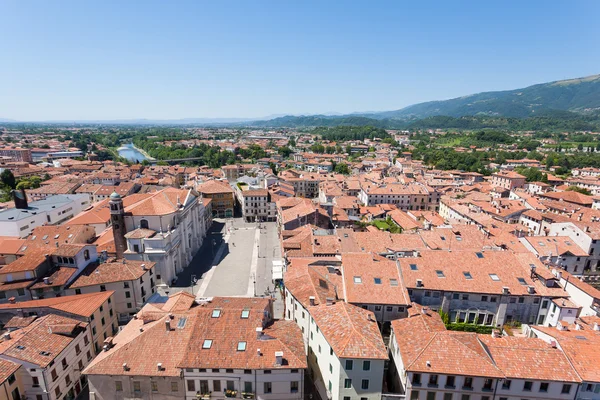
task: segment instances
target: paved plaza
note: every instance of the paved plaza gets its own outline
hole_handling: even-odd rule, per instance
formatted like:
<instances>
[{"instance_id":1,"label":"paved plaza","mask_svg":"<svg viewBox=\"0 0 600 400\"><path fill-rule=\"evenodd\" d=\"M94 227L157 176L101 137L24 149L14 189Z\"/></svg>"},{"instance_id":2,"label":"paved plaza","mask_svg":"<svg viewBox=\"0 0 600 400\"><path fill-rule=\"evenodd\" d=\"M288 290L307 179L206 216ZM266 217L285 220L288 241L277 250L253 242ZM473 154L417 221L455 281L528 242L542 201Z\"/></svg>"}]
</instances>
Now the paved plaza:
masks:
<instances>
[{"instance_id":1,"label":"paved plaza","mask_svg":"<svg viewBox=\"0 0 600 400\"><path fill-rule=\"evenodd\" d=\"M231 296L238 296L249 297L270 295L274 289L272 278L272 261L281 259L280 245L277 233L277 226L275 222L261 223L259 227L258 223L245 223L242 218L216 219L201 248L195 256L190 264L178 277L177 281L173 286L160 288L161 293L172 293L183 290L193 294L198 297ZM276 303L276 315L279 307Z\"/></svg>"}]
</instances>

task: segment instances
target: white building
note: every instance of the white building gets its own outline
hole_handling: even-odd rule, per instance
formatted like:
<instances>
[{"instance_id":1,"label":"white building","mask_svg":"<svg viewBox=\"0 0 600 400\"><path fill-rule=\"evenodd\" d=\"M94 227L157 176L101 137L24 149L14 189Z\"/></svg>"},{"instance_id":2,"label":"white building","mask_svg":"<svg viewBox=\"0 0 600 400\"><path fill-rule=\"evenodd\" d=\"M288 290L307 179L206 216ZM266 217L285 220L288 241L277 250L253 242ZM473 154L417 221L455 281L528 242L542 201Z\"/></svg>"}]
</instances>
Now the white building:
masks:
<instances>
[{"instance_id":1,"label":"white building","mask_svg":"<svg viewBox=\"0 0 600 400\"><path fill-rule=\"evenodd\" d=\"M60 224L72 218L90 205L90 197L86 194L70 194L68 195L57 195L48 197L42 200L32 202L27 204L26 201L22 207L18 204L14 207L0 212L0 236L26 237L31 233L33 229L39 226Z\"/></svg>"},{"instance_id":2,"label":"white building","mask_svg":"<svg viewBox=\"0 0 600 400\"><path fill-rule=\"evenodd\" d=\"M549 346L541 340L506 336L447 331L438 313L424 309L403 320L392 321L393 330L389 346L393 361L392 371L395 376L394 391L405 394L407 399L449 400L454 399L469 400L473 399L490 400L494 398L499 400L540 399L575 399L581 379L561 350Z\"/></svg>"},{"instance_id":3,"label":"white building","mask_svg":"<svg viewBox=\"0 0 600 400\"><path fill-rule=\"evenodd\" d=\"M192 190L183 190L172 188L167 188L160 191L143 196L140 200L123 208L123 200L114 192L110 201L112 224L117 252L117 258L125 257L129 260L136 260L146 262L156 263L156 282L169 284L176 279L176 275L182 271L189 263L202 244L209 228L206 224L205 209L203 202L198 193Z\"/></svg>"},{"instance_id":4,"label":"white building","mask_svg":"<svg viewBox=\"0 0 600 400\"><path fill-rule=\"evenodd\" d=\"M155 264L151 262L132 261L123 259L123 260L93 264L86 268L69 287L66 292L70 295L74 295L110 291L114 291L113 300L117 317L122 321L128 321L146 302L155 291L156 279Z\"/></svg>"},{"instance_id":5,"label":"white building","mask_svg":"<svg viewBox=\"0 0 600 400\"><path fill-rule=\"evenodd\" d=\"M90 380L90 392L99 400L126 398L176 399L249 398L268 400L304 400L304 373L306 366L306 354L303 349L301 332L291 321L273 321L271 317L272 302L268 299L246 298L217 298L196 302L194 296L181 292L147 305L113 340L114 347L101 354L85 371Z\"/></svg>"},{"instance_id":6,"label":"white building","mask_svg":"<svg viewBox=\"0 0 600 400\"><path fill-rule=\"evenodd\" d=\"M26 398L55 400L67 398L73 398L81 392L86 382L85 377L81 376L81 372L93 358L90 338L87 328L87 324L74 319L52 314L38 318L28 326L13 332L4 337L3 347L0 351L0 358L21 364L27 373L22 376Z\"/></svg>"}]
</instances>

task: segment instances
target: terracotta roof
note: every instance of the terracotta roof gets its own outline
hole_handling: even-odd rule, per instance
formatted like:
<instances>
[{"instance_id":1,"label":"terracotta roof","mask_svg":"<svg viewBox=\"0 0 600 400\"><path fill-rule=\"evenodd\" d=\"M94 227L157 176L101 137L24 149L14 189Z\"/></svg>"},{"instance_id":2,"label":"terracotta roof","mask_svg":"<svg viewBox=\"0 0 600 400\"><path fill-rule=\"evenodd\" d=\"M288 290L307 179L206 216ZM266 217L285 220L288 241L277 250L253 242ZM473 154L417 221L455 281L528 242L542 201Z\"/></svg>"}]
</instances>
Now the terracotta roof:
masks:
<instances>
[{"instance_id":1,"label":"terracotta roof","mask_svg":"<svg viewBox=\"0 0 600 400\"><path fill-rule=\"evenodd\" d=\"M75 281L70 286L71 289L103 284L116 282L137 280L147 273L149 269L154 267L155 263L147 261L143 262L142 261L126 260L126 263L119 261L110 262L98 264L91 264L85 268Z\"/></svg>"},{"instance_id":2,"label":"terracotta roof","mask_svg":"<svg viewBox=\"0 0 600 400\"><path fill-rule=\"evenodd\" d=\"M343 302L338 302L332 305L323 305L311 308L310 312L320 330L338 358L379 359L388 359L387 351L374 316L372 312Z\"/></svg>"},{"instance_id":3,"label":"terracotta roof","mask_svg":"<svg viewBox=\"0 0 600 400\"><path fill-rule=\"evenodd\" d=\"M0 354L8 357L37 365L43 368L47 367L73 340L75 336L87 327L87 324L70 318L53 314L49 314L39 318L27 327L11 333L11 338L0 343Z\"/></svg>"},{"instance_id":4,"label":"terracotta roof","mask_svg":"<svg viewBox=\"0 0 600 400\"><path fill-rule=\"evenodd\" d=\"M34 315L34 316L25 317L13 316L4 326L5 329L15 328L18 329L23 328L30 325L30 324L38 317Z\"/></svg>"},{"instance_id":5,"label":"terracotta roof","mask_svg":"<svg viewBox=\"0 0 600 400\"><path fill-rule=\"evenodd\" d=\"M10 237L0 237L0 254L18 254L20 249L25 242L25 239L16 238Z\"/></svg>"},{"instance_id":6,"label":"terracotta roof","mask_svg":"<svg viewBox=\"0 0 600 400\"><path fill-rule=\"evenodd\" d=\"M106 352L102 352L85 370L85 374L144 376L170 376L179 377L182 368L224 368L247 369L307 368L302 335L296 324L291 321L278 321L264 328L262 337L258 337L256 328L264 326L265 311L270 307L270 301L266 299L244 298L213 298L211 301L182 312L169 313L155 304L147 304L138 315L138 319L134 319L114 338L114 348ZM283 365L275 365L275 351L283 351ZM245 342L245 350L238 350L239 342ZM242 318L242 310L248 310L248 318ZM212 340L210 347L204 346L205 340ZM179 295L179 301L190 296ZM170 330L166 330L166 321L169 321ZM158 370L157 363L162 363L162 370ZM128 369L122 369L125 362ZM260 347L261 355L256 352ZM153 351L147 352L150 347Z\"/></svg>"},{"instance_id":7,"label":"terracotta roof","mask_svg":"<svg viewBox=\"0 0 600 400\"><path fill-rule=\"evenodd\" d=\"M234 192L228 183L221 181L216 180L212 180L203 183L197 186L196 190L201 193L206 194L210 194L229 193L233 194Z\"/></svg>"},{"instance_id":8,"label":"terracotta roof","mask_svg":"<svg viewBox=\"0 0 600 400\"><path fill-rule=\"evenodd\" d=\"M508 379L530 379L544 381L581 382L581 380L562 351L558 348L554 348L540 339L531 338L511 337L505 336L500 338L482 335L478 335L479 340L484 344L492 360Z\"/></svg>"},{"instance_id":9,"label":"terracotta roof","mask_svg":"<svg viewBox=\"0 0 600 400\"><path fill-rule=\"evenodd\" d=\"M156 231L148 229L140 228L131 231L124 235L127 238L137 239L153 237L156 233Z\"/></svg>"},{"instance_id":10,"label":"terracotta roof","mask_svg":"<svg viewBox=\"0 0 600 400\"><path fill-rule=\"evenodd\" d=\"M112 291L100 292L85 294L70 296L64 296L38 300L32 300L20 302L0 304L0 310L34 309L37 308L47 308L56 310L79 316L88 317L92 314L102 305L106 302L114 292Z\"/></svg>"},{"instance_id":11,"label":"terracotta roof","mask_svg":"<svg viewBox=\"0 0 600 400\"><path fill-rule=\"evenodd\" d=\"M145 216L161 215L172 214L179 210L178 203L184 204L191 191L178 189L170 187L153 193L144 195L145 198L125 207L125 212L132 215Z\"/></svg>"},{"instance_id":12,"label":"terracotta roof","mask_svg":"<svg viewBox=\"0 0 600 400\"><path fill-rule=\"evenodd\" d=\"M7 360L4 359L0 359L0 384L4 384L5 381L12 375L17 372L17 371L21 366L20 364Z\"/></svg>"},{"instance_id":13,"label":"terracotta roof","mask_svg":"<svg viewBox=\"0 0 600 400\"><path fill-rule=\"evenodd\" d=\"M508 287L511 295L528 295L528 286L533 286L535 295L558 297L565 296L562 288L548 288L538 279L531 279L531 265L541 270L545 268L535 255L524 253L516 254L506 251L488 251L484 252L456 251L449 252L441 251L421 251L419 257L402 258L399 262L406 287L412 289L416 288L416 280L421 279L422 289L427 290L492 294L503 294L503 287Z\"/></svg>"},{"instance_id":14,"label":"terracotta roof","mask_svg":"<svg viewBox=\"0 0 600 400\"><path fill-rule=\"evenodd\" d=\"M375 254L365 253L344 253L342 256L342 267L344 283L344 297L347 302L361 304L381 304L406 305L410 304L409 296L395 262Z\"/></svg>"}]
</instances>

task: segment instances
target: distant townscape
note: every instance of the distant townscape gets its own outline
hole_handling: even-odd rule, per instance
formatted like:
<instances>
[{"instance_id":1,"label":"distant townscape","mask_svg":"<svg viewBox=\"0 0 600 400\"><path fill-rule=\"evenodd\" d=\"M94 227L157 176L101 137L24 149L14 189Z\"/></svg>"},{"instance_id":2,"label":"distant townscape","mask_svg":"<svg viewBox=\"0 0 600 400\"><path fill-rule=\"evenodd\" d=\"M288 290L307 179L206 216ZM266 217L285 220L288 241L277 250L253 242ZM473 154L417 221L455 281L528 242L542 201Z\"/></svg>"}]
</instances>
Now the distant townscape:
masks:
<instances>
[{"instance_id":1,"label":"distant townscape","mask_svg":"<svg viewBox=\"0 0 600 400\"><path fill-rule=\"evenodd\" d=\"M564 116L497 119L494 126L481 126L493 116L433 116L396 130L379 125L231 126L0 123L0 399L204 399L467 400L600 399L600 135L588 110L576 110L586 123Z\"/></svg>"}]
</instances>

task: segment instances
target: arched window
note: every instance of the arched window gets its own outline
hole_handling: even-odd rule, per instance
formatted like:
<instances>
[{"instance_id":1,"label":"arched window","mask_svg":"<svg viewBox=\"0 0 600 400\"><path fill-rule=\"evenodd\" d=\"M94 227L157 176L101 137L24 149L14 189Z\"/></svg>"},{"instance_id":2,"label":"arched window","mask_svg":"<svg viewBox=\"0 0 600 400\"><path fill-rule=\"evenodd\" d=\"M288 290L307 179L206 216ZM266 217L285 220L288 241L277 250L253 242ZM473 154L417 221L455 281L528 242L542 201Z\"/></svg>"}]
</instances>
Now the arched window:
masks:
<instances>
[{"instance_id":1,"label":"arched window","mask_svg":"<svg viewBox=\"0 0 600 400\"><path fill-rule=\"evenodd\" d=\"M148 229L149 227L148 221L145 219L141 219L140 222L140 228L144 229Z\"/></svg>"}]
</instances>

